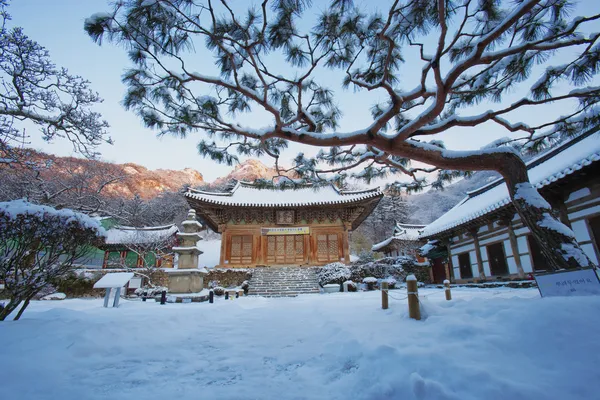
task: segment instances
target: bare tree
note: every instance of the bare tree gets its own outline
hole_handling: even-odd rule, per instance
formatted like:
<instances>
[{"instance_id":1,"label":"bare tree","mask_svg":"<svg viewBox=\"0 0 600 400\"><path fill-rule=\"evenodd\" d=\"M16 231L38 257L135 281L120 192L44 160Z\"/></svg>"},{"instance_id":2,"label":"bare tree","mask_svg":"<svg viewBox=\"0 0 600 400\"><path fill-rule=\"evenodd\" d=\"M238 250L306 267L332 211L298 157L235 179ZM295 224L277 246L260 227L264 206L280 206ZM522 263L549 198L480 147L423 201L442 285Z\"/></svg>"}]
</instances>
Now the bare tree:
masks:
<instances>
[{"instance_id":1,"label":"bare tree","mask_svg":"<svg viewBox=\"0 0 600 400\"><path fill-rule=\"evenodd\" d=\"M23 135L20 122L28 121L38 126L44 140L50 141L56 138L64 138L70 141L77 152L89 157L97 156L96 147L103 142L111 143L111 139L105 134L109 124L96 112L92 111L91 107L102 101L98 94L89 89L89 82L78 76L70 74L67 69L57 67L50 59L49 52L35 41L26 36L22 29L18 27L9 28L10 15L6 11L8 0L0 0L0 161L0 165L21 162L27 164L27 160L20 159L24 152L15 152L15 147L28 144L27 137Z\"/></svg>"},{"instance_id":2,"label":"bare tree","mask_svg":"<svg viewBox=\"0 0 600 400\"><path fill-rule=\"evenodd\" d=\"M121 170L116 166L110 164L72 158L68 158L57 160L53 157L40 153L25 150L28 154L21 157L22 150L13 150L13 153L18 154L17 158L21 160L27 159L30 165L14 164L10 166L0 165L0 201L4 201L22 198L26 198L35 203L49 205L55 208L68 208L87 213L99 213L110 216L114 211L111 205L113 201L106 191L114 184L121 181L125 178Z\"/></svg>"},{"instance_id":3,"label":"bare tree","mask_svg":"<svg viewBox=\"0 0 600 400\"><path fill-rule=\"evenodd\" d=\"M72 271L74 262L85 257L90 252L90 246L98 245L103 239L104 231L98 222L85 215L68 210L57 210L50 207L35 205L22 200L0 203L0 281L4 281L4 291L9 297L9 303L0 309L0 321L4 320L23 302L21 308L14 319L19 319L33 297L57 278L61 277Z\"/></svg>"},{"instance_id":4,"label":"bare tree","mask_svg":"<svg viewBox=\"0 0 600 400\"><path fill-rule=\"evenodd\" d=\"M592 265L568 229L553 217L549 206L530 183L526 167L518 151L533 151L548 146L598 124L599 87L586 87L600 69L599 33L585 34L586 29L596 32L600 14L569 18L573 4L566 0L523 0L515 3L490 0L390 0L384 11L363 12L349 0L334 0L314 17L314 27L303 32L299 29L314 10L308 0L266 0L241 13L227 1L157 0L148 1L126 0L117 2L111 12L92 15L85 23L86 32L99 43L104 37L127 48L133 66L122 78L128 89L123 105L136 111L147 126L181 137L200 129L209 137L198 145L201 154L219 162L236 163L237 154L274 157L276 161L289 141L330 148L311 158L299 153L292 167L306 181L341 181L349 176L366 180L393 174L406 174L413 182L397 182L393 188L415 190L430 185L437 187L472 170L497 170L505 179L516 210L539 244L552 270ZM320 82L319 70L325 68L338 70L342 85L358 91L378 91L388 100L372 106L373 122L351 132L335 132L342 114L332 90ZM493 147L471 152L447 150L440 141L430 139L432 135L467 127L479 129L488 121L505 128L512 138L498 140ZM562 102L569 111L559 118L547 112L545 122L530 126L523 121L510 121L518 110L536 110L551 102ZM416 49L423 70L414 87L408 90L400 86L403 61L410 49ZM215 55L220 77L195 72L203 67L193 53L202 44ZM246 127L236 122L236 114L259 111L266 115L262 127ZM532 87L527 82L535 65L544 63L546 68ZM518 89L528 93L509 104L501 100ZM272 60L280 58L289 62L288 71L277 71ZM473 105L489 103L490 111L472 116ZM558 52L569 59L556 65L552 56ZM428 184L421 174L435 174L435 179ZM411 160L426 164L412 167Z\"/></svg>"}]
</instances>

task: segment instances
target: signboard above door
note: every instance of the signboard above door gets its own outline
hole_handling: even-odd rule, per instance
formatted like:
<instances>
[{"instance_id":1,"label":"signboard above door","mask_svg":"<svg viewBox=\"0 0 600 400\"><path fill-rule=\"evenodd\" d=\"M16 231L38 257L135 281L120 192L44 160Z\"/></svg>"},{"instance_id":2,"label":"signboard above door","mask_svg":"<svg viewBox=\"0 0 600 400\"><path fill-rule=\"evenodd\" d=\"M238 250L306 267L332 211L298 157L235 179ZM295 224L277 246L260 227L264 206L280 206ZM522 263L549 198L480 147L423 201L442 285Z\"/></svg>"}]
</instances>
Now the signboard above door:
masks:
<instances>
[{"instance_id":1,"label":"signboard above door","mask_svg":"<svg viewBox=\"0 0 600 400\"><path fill-rule=\"evenodd\" d=\"M261 228L261 234L269 236L272 235L308 235L310 232L309 227L283 227L279 228Z\"/></svg>"}]
</instances>

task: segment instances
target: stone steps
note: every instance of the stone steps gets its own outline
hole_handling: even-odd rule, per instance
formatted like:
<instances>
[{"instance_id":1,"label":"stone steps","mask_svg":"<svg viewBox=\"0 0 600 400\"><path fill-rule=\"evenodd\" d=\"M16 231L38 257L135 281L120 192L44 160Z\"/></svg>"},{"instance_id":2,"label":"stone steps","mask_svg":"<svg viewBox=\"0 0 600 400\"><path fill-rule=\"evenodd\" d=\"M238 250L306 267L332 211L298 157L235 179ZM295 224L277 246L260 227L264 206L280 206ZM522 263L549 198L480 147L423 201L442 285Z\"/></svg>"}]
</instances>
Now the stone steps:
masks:
<instances>
[{"instance_id":1,"label":"stone steps","mask_svg":"<svg viewBox=\"0 0 600 400\"><path fill-rule=\"evenodd\" d=\"M267 297L293 297L302 294L320 293L320 291L315 271L311 268L291 267L278 267L258 268L254 270L251 280L249 282L249 295L253 295Z\"/></svg>"}]
</instances>

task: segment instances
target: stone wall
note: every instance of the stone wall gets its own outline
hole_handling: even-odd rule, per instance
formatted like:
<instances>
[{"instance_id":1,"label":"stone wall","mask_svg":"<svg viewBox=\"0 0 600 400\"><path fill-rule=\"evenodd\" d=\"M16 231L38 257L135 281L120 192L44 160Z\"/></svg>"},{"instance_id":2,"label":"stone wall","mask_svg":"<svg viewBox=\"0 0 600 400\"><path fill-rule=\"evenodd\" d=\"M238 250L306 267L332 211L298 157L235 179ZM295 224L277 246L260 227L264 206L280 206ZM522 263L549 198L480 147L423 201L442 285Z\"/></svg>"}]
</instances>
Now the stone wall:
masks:
<instances>
[{"instance_id":1,"label":"stone wall","mask_svg":"<svg viewBox=\"0 0 600 400\"><path fill-rule=\"evenodd\" d=\"M214 268L209 270L209 273L204 278L204 284L205 288L209 287L210 282L214 282L212 286L220 286L225 288L232 287L239 287L243 282L251 279L253 271L245 269L234 269Z\"/></svg>"}]
</instances>

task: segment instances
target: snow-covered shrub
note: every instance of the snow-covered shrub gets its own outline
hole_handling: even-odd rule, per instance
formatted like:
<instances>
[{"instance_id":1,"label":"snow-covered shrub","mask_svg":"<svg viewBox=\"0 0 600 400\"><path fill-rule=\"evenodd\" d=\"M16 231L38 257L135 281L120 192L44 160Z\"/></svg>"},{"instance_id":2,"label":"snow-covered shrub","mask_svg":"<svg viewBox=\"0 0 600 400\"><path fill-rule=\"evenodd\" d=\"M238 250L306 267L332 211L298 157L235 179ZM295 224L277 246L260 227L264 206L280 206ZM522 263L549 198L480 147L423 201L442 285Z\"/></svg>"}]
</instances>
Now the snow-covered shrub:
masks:
<instances>
[{"instance_id":1,"label":"snow-covered shrub","mask_svg":"<svg viewBox=\"0 0 600 400\"><path fill-rule=\"evenodd\" d=\"M220 286L220 282L217 280L210 280L208 283L208 287L209 289L213 289Z\"/></svg>"},{"instance_id":2,"label":"snow-covered shrub","mask_svg":"<svg viewBox=\"0 0 600 400\"><path fill-rule=\"evenodd\" d=\"M363 250L358 254L359 260L358 258L358 263L364 264L369 262L373 262L375 260L374 255L372 251Z\"/></svg>"},{"instance_id":3,"label":"snow-covered shrub","mask_svg":"<svg viewBox=\"0 0 600 400\"><path fill-rule=\"evenodd\" d=\"M168 288L166 287L160 286L157 286L153 287L144 287L136 289L135 292L136 295L141 297L145 297L149 298L154 297L161 295L163 291L167 292L168 294Z\"/></svg>"},{"instance_id":4,"label":"snow-covered shrub","mask_svg":"<svg viewBox=\"0 0 600 400\"><path fill-rule=\"evenodd\" d=\"M378 281L377 278L373 277L367 277L363 279L362 282L367 285L367 290L374 290L376 286Z\"/></svg>"},{"instance_id":5,"label":"snow-covered shrub","mask_svg":"<svg viewBox=\"0 0 600 400\"><path fill-rule=\"evenodd\" d=\"M214 295L219 296L220 296L224 295L225 291L225 289L223 287L219 286L213 288Z\"/></svg>"},{"instance_id":6,"label":"snow-covered shrub","mask_svg":"<svg viewBox=\"0 0 600 400\"><path fill-rule=\"evenodd\" d=\"M320 285L323 286L327 284L335 283L340 284L345 281L349 279L351 275L350 269L344 264L340 262L335 262L326 265L321 268L317 272L317 277Z\"/></svg>"},{"instance_id":7,"label":"snow-covered shrub","mask_svg":"<svg viewBox=\"0 0 600 400\"><path fill-rule=\"evenodd\" d=\"M356 283L350 280L343 282L343 285L347 287L347 291L350 292L356 292L358 291L358 287Z\"/></svg>"},{"instance_id":8,"label":"snow-covered shrub","mask_svg":"<svg viewBox=\"0 0 600 400\"><path fill-rule=\"evenodd\" d=\"M385 281L388 285L389 290L390 289L394 289L396 284L397 284L397 280L396 279L392 277L387 277L389 278L384 279L384 283Z\"/></svg>"},{"instance_id":9,"label":"snow-covered shrub","mask_svg":"<svg viewBox=\"0 0 600 400\"><path fill-rule=\"evenodd\" d=\"M248 281L244 281L243 283L242 281L241 288L243 289L244 293L244 294L248 294L249 288L249 283Z\"/></svg>"},{"instance_id":10,"label":"snow-covered shrub","mask_svg":"<svg viewBox=\"0 0 600 400\"><path fill-rule=\"evenodd\" d=\"M384 279L391 276L399 281L404 279L406 275L405 268L406 267L415 263L413 258L400 256L402 257L389 257L363 264L359 261L350 265L351 275L351 280L356 281L362 281L363 278L371 276L380 279Z\"/></svg>"},{"instance_id":11,"label":"snow-covered shrub","mask_svg":"<svg viewBox=\"0 0 600 400\"><path fill-rule=\"evenodd\" d=\"M23 306L14 318L19 319L24 310L37 293L59 278L74 270L73 264L77 260L85 258L90 253L90 246L100 245L106 233L99 222L83 214L67 209L57 210L51 207L36 205L23 200L0 202L0 280L5 283L4 295L9 296L9 302L0 312L0 320L3 320L23 302Z\"/></svg>"}]
</instances>

